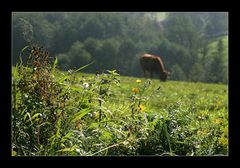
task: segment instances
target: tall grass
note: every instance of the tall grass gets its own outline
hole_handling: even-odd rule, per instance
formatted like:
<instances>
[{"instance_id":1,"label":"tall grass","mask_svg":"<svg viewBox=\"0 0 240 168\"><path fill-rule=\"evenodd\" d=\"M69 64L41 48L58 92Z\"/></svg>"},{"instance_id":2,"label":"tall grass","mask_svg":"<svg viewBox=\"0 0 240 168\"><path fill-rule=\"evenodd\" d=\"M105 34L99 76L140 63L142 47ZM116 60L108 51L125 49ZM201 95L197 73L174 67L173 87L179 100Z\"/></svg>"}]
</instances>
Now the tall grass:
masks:
<instances>
[{"instance_id":1,"label":"tall grass","mask_svg":"<svg viewBox=\"0 0 240 168\"><path fill-rule=\"evenodd\" d=\"M92 65L91 63L78 69L62 72L57 69L57 58L51 58L48 52L35 44L24 48L21 52L29 55L27 63L19 62L13 70L12 75L12 147L13 155L21 156L38 155L50 156L59 155L76 155L80 156L117 155L207 155L227 154L228 150L227 131L227 89L222 85L212 85L197 83L177 82L171 81L164 83L154 80L149 80L126 77L122 77L114 70L99 74L87 74L81 73L82 69Z\"/></svg>"}]
</instances>

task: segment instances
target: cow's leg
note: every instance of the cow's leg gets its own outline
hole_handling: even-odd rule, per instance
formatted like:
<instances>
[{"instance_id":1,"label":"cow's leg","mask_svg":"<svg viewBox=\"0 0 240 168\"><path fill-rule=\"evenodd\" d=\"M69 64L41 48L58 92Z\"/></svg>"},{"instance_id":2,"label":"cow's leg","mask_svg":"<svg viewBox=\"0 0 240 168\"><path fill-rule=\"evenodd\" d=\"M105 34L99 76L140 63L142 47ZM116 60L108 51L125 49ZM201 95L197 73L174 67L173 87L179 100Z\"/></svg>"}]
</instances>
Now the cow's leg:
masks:
<instances>
[{"instance_id":1,"label":"cow's leg","mask_svg":"<svg viewBox=\"0 0 240 168\"><path fill-rule=\"evenodd\" d=\"M146 73L145 69L144 71L143 69L144 77L147 78Z\"/></svg>"},{"instance_id":2,"label":"cow's leg","mask_svg":"<svg viewBox=\"0 0 240 168\"><path fill-rule=\"evenodd\" d=\"M153 72L151 70L150 75L151 80L153 77Z\"/></svg>"}]
</instances>

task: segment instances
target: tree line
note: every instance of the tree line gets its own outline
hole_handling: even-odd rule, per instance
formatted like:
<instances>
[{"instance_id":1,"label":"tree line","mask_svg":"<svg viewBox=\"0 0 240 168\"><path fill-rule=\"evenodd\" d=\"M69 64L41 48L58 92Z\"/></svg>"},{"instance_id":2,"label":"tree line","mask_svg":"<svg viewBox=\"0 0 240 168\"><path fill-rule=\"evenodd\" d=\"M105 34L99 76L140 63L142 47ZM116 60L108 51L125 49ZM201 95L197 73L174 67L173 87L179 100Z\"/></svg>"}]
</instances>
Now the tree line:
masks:
<instances>
[{"instance_id":1,"label":"tree line","mask_svg":"<svg viewBox=\"0 0 240 168\"><path fill-rule=\"evenodd\" d=\"M227 36L228 28L228 13L212 12L179 13L175 12L166 13L152 12L106 12L102 13L98 12L81 12L77 13L59 12L27 13L16 12L12 14L12 54L13 64L18 63L20 53L23 47L27 45L29 41L37 42L43 46L49 51L51 56L57 56L59 61L59 68L65 70L77 68L94 61L94 64L86 68L85 72L93 73L110 69L118 69L121 75L138 76L142 76L141 68L138 60L140 55L144 53L148 53L161 56L165 63L166 68L171 72L170 79L174 80L227 83L227 72L228 68L227 57L227 40L221 37ZM26 57L22 54L22 60L26 62Z\"/></svg>"}]
</instances>

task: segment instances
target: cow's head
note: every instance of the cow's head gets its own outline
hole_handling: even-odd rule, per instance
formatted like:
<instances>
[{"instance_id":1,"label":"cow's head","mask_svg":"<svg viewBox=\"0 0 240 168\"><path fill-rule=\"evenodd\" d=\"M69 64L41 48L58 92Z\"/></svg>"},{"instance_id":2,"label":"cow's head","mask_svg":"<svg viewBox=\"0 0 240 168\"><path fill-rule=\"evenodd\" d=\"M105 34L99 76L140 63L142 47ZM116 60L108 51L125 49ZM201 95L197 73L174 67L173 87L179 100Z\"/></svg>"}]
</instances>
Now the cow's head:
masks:
<instances>
[{"instance_id":1,"label":"cow's head","mask_svg":"<svg viewBox=\"0 0 240 168\"><path fill-rule=\"evenodd\" d=\"M167 80L167 76L171 75L170 74L170 72L166 71L162 71L164 72L160 74L160 80L165 81Z\"/></svg>"}]
</instances>

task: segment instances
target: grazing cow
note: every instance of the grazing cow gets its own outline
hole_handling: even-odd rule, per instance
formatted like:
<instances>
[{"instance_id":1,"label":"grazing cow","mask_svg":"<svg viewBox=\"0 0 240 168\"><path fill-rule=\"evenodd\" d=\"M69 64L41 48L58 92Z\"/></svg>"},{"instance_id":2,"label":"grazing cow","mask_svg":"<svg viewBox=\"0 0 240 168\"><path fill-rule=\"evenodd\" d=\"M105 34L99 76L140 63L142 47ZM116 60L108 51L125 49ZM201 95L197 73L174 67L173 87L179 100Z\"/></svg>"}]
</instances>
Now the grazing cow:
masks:
<instances>
[{"instance_id":1,"label":"grazing cow","mask_svg":"<svg viewBox=\"0 0 240 168\"><path fill-rule=\"evenodd\" d=\"M146 75L146 71L150 72L150 76L151 78L153 77L153 73L159 74L159 76L160 80L165 81L166 81L167 77L167 76L171 73L167 71L164 66L162 59L158 56L156 56L148 54L144 54L141 58L140 56L140 62L142 69L144 73L144 76L147 77Z\"/></svg>"}]
</instances>

